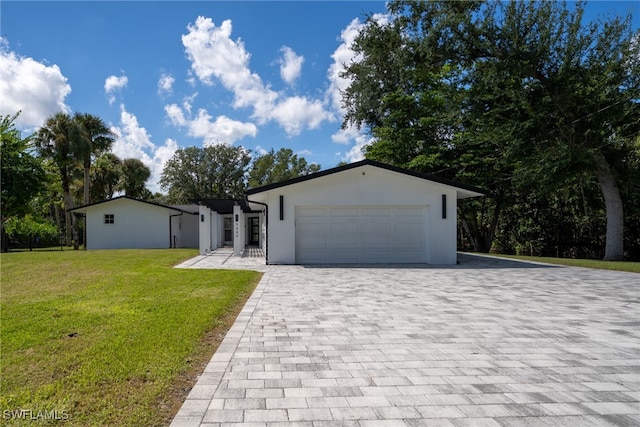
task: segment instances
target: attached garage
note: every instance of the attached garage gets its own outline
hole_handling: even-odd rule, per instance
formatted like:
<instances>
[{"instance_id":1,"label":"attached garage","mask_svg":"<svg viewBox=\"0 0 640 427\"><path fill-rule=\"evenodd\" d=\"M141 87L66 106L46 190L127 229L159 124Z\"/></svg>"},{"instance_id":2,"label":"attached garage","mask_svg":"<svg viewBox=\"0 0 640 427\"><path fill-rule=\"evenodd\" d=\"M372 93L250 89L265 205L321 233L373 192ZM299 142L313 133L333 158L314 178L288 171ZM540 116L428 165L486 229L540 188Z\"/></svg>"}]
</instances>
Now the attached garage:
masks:
<instances>
[{"instance_id":1,"label":"attached garage","mask_svg":"<svg viewBox=\"0 0 640 427\"><path fill-rule=\"evenodd\" d=\"M310 206L298 206L296 210L296 245L296 264L333 263L427 263L427 206Z\"/></svg>"},{"instance_id":2,"label":"attached garage","mask_svg":"<svg viewBox=\"0 0 640 427\"><path fill-rule=\"evenodd\" d=\"M456 212L457 200L484 195L482 189L368 160L355 163L247 191L247 201L253 210L260 210L264 214L265 256L268 264L348 264L403 263L454 264L457 260L456 247Z\"/></svg>"}]
</instances>

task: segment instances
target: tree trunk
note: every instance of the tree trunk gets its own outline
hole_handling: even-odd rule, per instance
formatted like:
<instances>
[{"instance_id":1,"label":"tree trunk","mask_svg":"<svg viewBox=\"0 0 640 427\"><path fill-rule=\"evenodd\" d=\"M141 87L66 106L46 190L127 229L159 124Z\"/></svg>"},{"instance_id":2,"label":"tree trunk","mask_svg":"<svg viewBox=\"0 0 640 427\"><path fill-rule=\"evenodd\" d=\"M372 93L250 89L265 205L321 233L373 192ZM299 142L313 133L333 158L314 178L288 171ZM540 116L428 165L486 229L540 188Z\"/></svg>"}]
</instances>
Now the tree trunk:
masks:
<instances>
[{"instance_id":1,"label":"tree trunk","mask_svg":"<svg viewBox=\"0 0 640 427\"><path fill-rule=\"evenodd\" d=\"M70 245L74 241L75 225L75 218L72 219L72 215L68 210L73 208L73 200L70 193L70 189L68 173L65 168L61 170L62 186L64 201L65 225L65 245Z\"/></svg>"},{"instance_id":2,"label":"tree trunk","mask_svg":"<svg viewBox=\"0 0 640 427\"><path fill-rule=\"evenodd\" d=\"M1 246L0 252L4 253L8 252L8 245L7 238L4 225L4 221L3 220L1 224L0 235L0 248Z\"/></svg>"},{"instance_id":3,"label":"tree trunk","mask_svg":"<svg viewBox=\"0 0 640 427\"><path fill-rule=\"evenodd\" d=\"M61 222L60 218L59 207L57 204L53 203L52 202L52 206L55 219L57 227L58 233L58 243L62 243L60 242L61 234Z\"/></svg>"},{"instance_id":4,"label":"tree trunk","mask_svg":"<svg viewBox=\"0 0 640 427\"><path fill-rule=\"evenodd\" d=\"M71 214L72 223L73 237L73 246L74 250L78 250L79 248L79 240L78 225L77 218L75 214Z\"/></svg>"},{"instance_id":5,"label":"tree trunk","mask_svg":"<svg viewBox=\"0 0 640 427\"><path fill-rule=\"evenodd\" d=\"M460 218L463 228L466 232L470 242L471 242L472 246L474 252L480 252L479 247L477 240L473 234L472 234L468 223L465 218L461 215L461 218Z\"/></svg>"},{"instance_id":6,"label":"tree trunk","mask_svg":"<svg viewBox=\"0 0 640 427\"><path fill-rule=\"evenodd\" d=\"M71 215L68 211L72 206L71 197L67 189L64 193L64 205L65 227L65 245L67 246L71 244L72 240L72 232Z\"/></svg>"},{"instance_id":7,"label":"tree trunk","mask_svg":"<svg viewBox=\"0 0 640 427\"><path fill-rule=\"evenodd\" d=\"M624 242L623 238L624 228L624 221L623 206L621 196L610 167L604 156L601 152L596 152L595 157L597 167L596 174L605 203L607 224L606 227L606 239L604 260L619 261L624 259Z\"/></svg>"},{"instance_id":8,"label":"tree trunk","mask_svg":"<svg viewBox=\"0 0 640 427\"><path fill-rule=\"evenodd\" d=\"M491 250L493 242L495 235L495 231L497 227L499 216L501 212L501 204L497 201L495 201L495 206L493 215L483 243L485 246L481 247L481 252L489 253ZM489 212L490 210L488 207L487 211Z\"/></svg>"},{"instance_id":9,"label":"tree trunk","mask_svg":"<svg viewBox=\"0 0 640 427\"><path fill-rule=\"evenodd\" d=\"M90 201L90 156L88 163L86 158L85 160L84 167L84 204L88 205ZM83 243L84 245L83 247L86 251L87 245L87 230L86 215L84 216L83 239Z\"/></svg>"}]
</instances>

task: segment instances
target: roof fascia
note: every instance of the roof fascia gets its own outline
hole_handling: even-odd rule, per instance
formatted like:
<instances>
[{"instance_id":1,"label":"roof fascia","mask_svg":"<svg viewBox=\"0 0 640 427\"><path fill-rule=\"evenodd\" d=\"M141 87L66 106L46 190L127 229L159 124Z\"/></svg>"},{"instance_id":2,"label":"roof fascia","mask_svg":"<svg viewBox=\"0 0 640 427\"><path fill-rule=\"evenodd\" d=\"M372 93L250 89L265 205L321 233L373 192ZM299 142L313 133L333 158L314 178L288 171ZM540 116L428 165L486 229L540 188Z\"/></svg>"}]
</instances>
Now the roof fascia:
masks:
<instances>
[{"instance_id":1,"label":"roof fascia","mask_svg":"<svg viewBox=\"0 0 640 427\"><path fill-rule=\"evenodd\" d=\"M367 165L418 178L437 183L483 195L485 195L489 192L480 188L431 175L421 173L370 160L366 159L361 161L318 172L316 173L295 178L277 183L270 184L252 189L246 190L246 195L251 195L266 192L275 189L326 176Z\"/></svg>"}]
</instances>

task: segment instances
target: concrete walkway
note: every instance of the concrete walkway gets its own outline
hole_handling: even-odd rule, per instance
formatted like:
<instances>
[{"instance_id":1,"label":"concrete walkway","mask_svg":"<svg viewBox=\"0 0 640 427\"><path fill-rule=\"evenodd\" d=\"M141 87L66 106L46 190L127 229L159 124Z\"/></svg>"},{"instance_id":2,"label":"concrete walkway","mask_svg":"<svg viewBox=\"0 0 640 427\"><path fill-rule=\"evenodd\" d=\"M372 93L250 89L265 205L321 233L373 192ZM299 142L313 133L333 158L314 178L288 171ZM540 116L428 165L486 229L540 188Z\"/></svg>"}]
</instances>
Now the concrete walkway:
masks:
<instances>
[{"instance_id":1,"label":"concrete walkway","mask_svg":"<svg viewBox=\"0 0 640 427\"><path fill-rule=\"evenodd\" d=\"M640 278L638 274L538 265L464 255L460 265L448 267L337 267L265 266L265 275L175 418L172 426L387 426L640 426Z\"/></svg>"},{"instance_id":2,"label":"concrete walkway","mask_svg":"<svg viewBox=\"0 0 640 427\"><path fill-rule=\"evenodd\" d=\"M176 266L176 268L209 269L228 269L251 270L265 272L267 267L265 261L264 255L261 249L248 247L244 250L242 256L234 256L233 248L227 247L219 248L206 255L199 255Z\"/></svg>"}]
</instances>

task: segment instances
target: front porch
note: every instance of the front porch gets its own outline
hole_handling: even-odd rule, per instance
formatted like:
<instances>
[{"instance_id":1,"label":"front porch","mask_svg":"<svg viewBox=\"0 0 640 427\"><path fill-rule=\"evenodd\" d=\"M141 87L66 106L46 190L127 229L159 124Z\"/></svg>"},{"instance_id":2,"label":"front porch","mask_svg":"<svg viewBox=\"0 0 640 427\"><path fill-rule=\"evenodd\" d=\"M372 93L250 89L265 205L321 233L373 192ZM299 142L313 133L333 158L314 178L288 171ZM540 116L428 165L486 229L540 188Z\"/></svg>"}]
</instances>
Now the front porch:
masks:
<instances>
[{"instance_id":1,"label":"front porch","mask_svg":"<svg viewBox=\"0 0 640 427\"><path fill-rule=\"evenodd\" d=\"M199 228L199 242L200 254L204 256L223 248L232 248L233 254L237 257L248 256L244 253L265 258L262 251L252 250L262 248L266 239L266 232L265 213L260 210L253 210L245 200L206 199L202 201L199 210L200 219ZM249 247L249 251L244 249Z\"/></svg>"},{"instance_id":2,"label":"front porch","mask_svg":"<svg viewBox=\"0 0 640 427\"><path fill-rule=\"evenodd\" d=\"M246 246L239 256L234 255L234 248L226 246L212 251L205 255L201 255L179 264L176 268L220 269L234 269L243 270L266 271L266 263L264 254L261 248L253 246Z\"/></svg>"}]
</instances>

